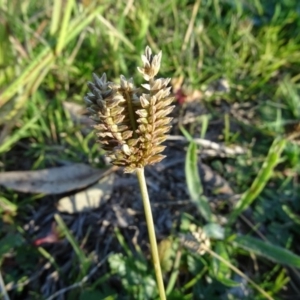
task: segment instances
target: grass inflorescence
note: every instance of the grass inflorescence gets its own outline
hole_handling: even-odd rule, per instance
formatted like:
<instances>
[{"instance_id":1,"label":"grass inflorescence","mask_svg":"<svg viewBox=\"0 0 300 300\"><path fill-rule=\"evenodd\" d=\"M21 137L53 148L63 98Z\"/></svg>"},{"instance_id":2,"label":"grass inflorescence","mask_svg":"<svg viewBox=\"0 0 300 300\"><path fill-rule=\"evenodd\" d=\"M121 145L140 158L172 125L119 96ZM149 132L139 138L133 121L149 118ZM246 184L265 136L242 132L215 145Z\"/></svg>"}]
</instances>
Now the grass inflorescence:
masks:
<instances>
[{"instance_id":1,"label":"grass inflorescence","mask_svg":"<svg viewBox=\"0 0 300 300\"><path fill-rule=\"evenodd\" d=\"M107 80L105 72L100 78L94 74L94 83L90 82L88 85L90 91L85 98L89 111L92 115L93 120L96 122L95 128L102 148L106 151L113 164L125 167L125 172L132 172L138 168L142 168L148 165L154 164L162 160L165 156L158 154L166 148L160 144L166 140L166 133L170 130L170 126L172 118L167 117L175 107L170 105L175 99L169 95L171 87L167 87L171 78L163 78L155 79L160 67L162 52L157 55L152 55L152 51L147 45L144 56L142 54L143 64L143 68L137 68L148 82L140 87L136 88L132 78L127 80L122 74L120 78L120 84L116 84Z\"/></svg>"}]
</instances>

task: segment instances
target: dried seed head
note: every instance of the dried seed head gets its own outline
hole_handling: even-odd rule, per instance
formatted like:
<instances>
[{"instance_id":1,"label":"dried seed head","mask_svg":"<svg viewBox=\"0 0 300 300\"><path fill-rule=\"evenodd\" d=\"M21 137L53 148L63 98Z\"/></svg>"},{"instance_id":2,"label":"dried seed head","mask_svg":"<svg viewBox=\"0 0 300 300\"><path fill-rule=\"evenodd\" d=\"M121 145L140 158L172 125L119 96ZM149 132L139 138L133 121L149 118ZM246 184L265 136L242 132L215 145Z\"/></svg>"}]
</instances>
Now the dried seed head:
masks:
<instances>
[{"instance_id":1,"label":"dried seed head","mask_svg":"<svg viewBox=\"0 0 300 300\"><path fill-rule=\"evenodd\" d=\"M138 67L138 71L142 74L145 80L148 81L156 76L160 68L160 65L162 56L162 52L160 51L158 55L152 55L152 51L150 47L148 45L145 50L145 54L142 55L143 66L142 68Z\"/></svg>"},{"instance_id":2,"label":"dried seed head","mask_svg":"<svg viewBox=\"0 0 300 300\"><path fill-rule=\"evenodd\" d=\"M180 234L180 240L181 244L191 251L197 253L201 255L204 255L210 247L210 240L206 235L202 228L191 225L190 228L190 233L184 234Z\"/></svg>"},{"instance_id":3,"label":"dried seed head","mask_svg":"<svg viewBox=\"0 0 300 300\"><path fill-rule=\"evenodd\" d=\"M102 148L107 151L107 155L111 158L113 164L125 167L125 172L132 172L137 168L141 168L161 161L165 156L159 154L166 148L161 143L166 140L165 134L169 131L171 119L167 115L173 110L174 106L170 106L173 100L170 94L170 88L167 86L171 79L167 78L154 79L159 70L162 55L161 50L158 55L153 55L151 50L147 45L144 56L142 54L143 68L137 68L142 73L145 80L150 81L140 88L136 88L132 78L128 80L122 74L120 77L120 84L113 83L107 81L106 74L103 74L100 78L93 74L94 81L87 83L90 91L86 96L85 101L91 116L98 124L94 126Z\"/></svg>"}]
</instances>

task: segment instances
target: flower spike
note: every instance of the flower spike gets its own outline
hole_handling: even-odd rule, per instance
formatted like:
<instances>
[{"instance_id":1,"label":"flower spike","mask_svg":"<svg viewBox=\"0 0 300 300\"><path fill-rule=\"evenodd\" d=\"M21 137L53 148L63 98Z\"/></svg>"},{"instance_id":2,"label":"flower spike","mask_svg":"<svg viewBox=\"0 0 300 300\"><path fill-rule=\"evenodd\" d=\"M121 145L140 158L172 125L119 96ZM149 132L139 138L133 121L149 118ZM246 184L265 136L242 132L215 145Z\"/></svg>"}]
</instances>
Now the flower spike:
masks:
<instances>
[{"instance_id":1,"label":"flower spike","mask_svg":"<svg viewBox=\"0 0 300 300\"><path fill-rule=\"evenodd\" d=\"M170 83L170 78L166 78L155 79L160 67L162 55L161 50L157 55L153 55L149 46L147 46L145 52L142 56L143 67L138 69L148 83L144 84L139 88L135 87L133 79L126 79L122 74L120 77L120 84L108 82L105 72L100 78L93 73L93 82L89 82L88 85L90 92L86 94L85 101L91 116L97 123L94 127L102 147L114 165L125 166L125 172L132 172L139 168L156 163L162 160L165 156L159 154L166 148L160 145L166 138L166 134L171 128L170 123L172 119L166 116L170 114L174 107L170 105L174 99L170 95L170 88L166 86Z\"/></svg>"}]
</instances>

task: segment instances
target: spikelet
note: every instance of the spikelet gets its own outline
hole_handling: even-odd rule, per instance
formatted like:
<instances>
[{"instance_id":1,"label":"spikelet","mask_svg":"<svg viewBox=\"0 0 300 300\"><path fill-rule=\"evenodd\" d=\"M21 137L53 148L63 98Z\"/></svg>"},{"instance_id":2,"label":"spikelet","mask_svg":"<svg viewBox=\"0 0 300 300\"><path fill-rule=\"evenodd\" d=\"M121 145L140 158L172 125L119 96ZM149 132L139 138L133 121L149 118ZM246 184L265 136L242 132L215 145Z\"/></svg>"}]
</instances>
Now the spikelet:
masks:
<instances>
[{"instance_id":1,"label":"spikelet","mask_svg":"<svg viewBox=\"0 0 300 300\"><path fill-rule=\"evenodd\" d=\"M159 70L162 55L161 50L158 55L153 55L151 50L147 45L144 56L142 54L143 67L137 69L143 76L147 83L138 88L135 87L132 79L127 80L122 74L120 77L120 84L107 81L106 73L99 78L93 73L93 82L89 82L88 85L90 91L84 98L92 118L97 123L94 127L102 148L106 151L106 155L111 158L112 164L125 167L124 171L129 173L139 168L154 164L160 161L165 157L160 153L166 148L160 144L166 140L166 134L171 128L170 123L172 119L166 116L172 111L174 107L170 105L174 99L170 95L169 78L154 79Z\"/></svg>"},{"instance_id":2,"label":"spikelet","mask_svg":"<svg viewBox=\"0 0 300 300\"><path fill-rule=\"evenodd\" d=\"M199 253L197 254L204 255L210 247L210 240L206 235L202 228L191 225L190 228L190 232L186 234L180 234L180 240L181 244L192 252Z\"/></svg>"}]
</instances>

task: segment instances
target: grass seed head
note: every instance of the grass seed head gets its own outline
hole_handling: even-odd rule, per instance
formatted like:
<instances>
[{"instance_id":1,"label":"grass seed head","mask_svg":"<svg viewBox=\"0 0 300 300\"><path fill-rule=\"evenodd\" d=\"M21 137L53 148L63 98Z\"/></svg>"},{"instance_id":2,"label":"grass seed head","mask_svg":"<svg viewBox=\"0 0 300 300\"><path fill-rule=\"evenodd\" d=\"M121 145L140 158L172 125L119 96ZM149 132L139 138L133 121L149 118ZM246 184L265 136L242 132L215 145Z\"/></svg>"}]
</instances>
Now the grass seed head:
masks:
<instances>
[{"instance_id":1,"label":"grass seed head","mask_svg":"<svg viewBox=\"0 0 300 300\"><path fill-rule=\"evenodd\" d=\"M174 98L170 96L170 87L167 86L171 78L166 78L155 79L160 67L162 52L160 51L158 55L152 55L151 49L147 45L145 52L142 56L143 67L137 69L143 76L147 83L142 85L140 88L136 88L132 78L128 80L122 74L120 77L120 84L108 82L105 72L100 78L93 73L93 82L89 82L88 85L90 91L84 98L91 116L97 123L94 127L102 148L106 151L107 156L111 158L113 164L125 167L125 172L132 172L138 168L142 168L148 165L154 164L162 160L165 156L160 153L166 148L160 144L165 141L167 132L171 129L170 123L172 119L166 116L173 110L174 106L170 106Z\"/></svg>"}]
</instances>

